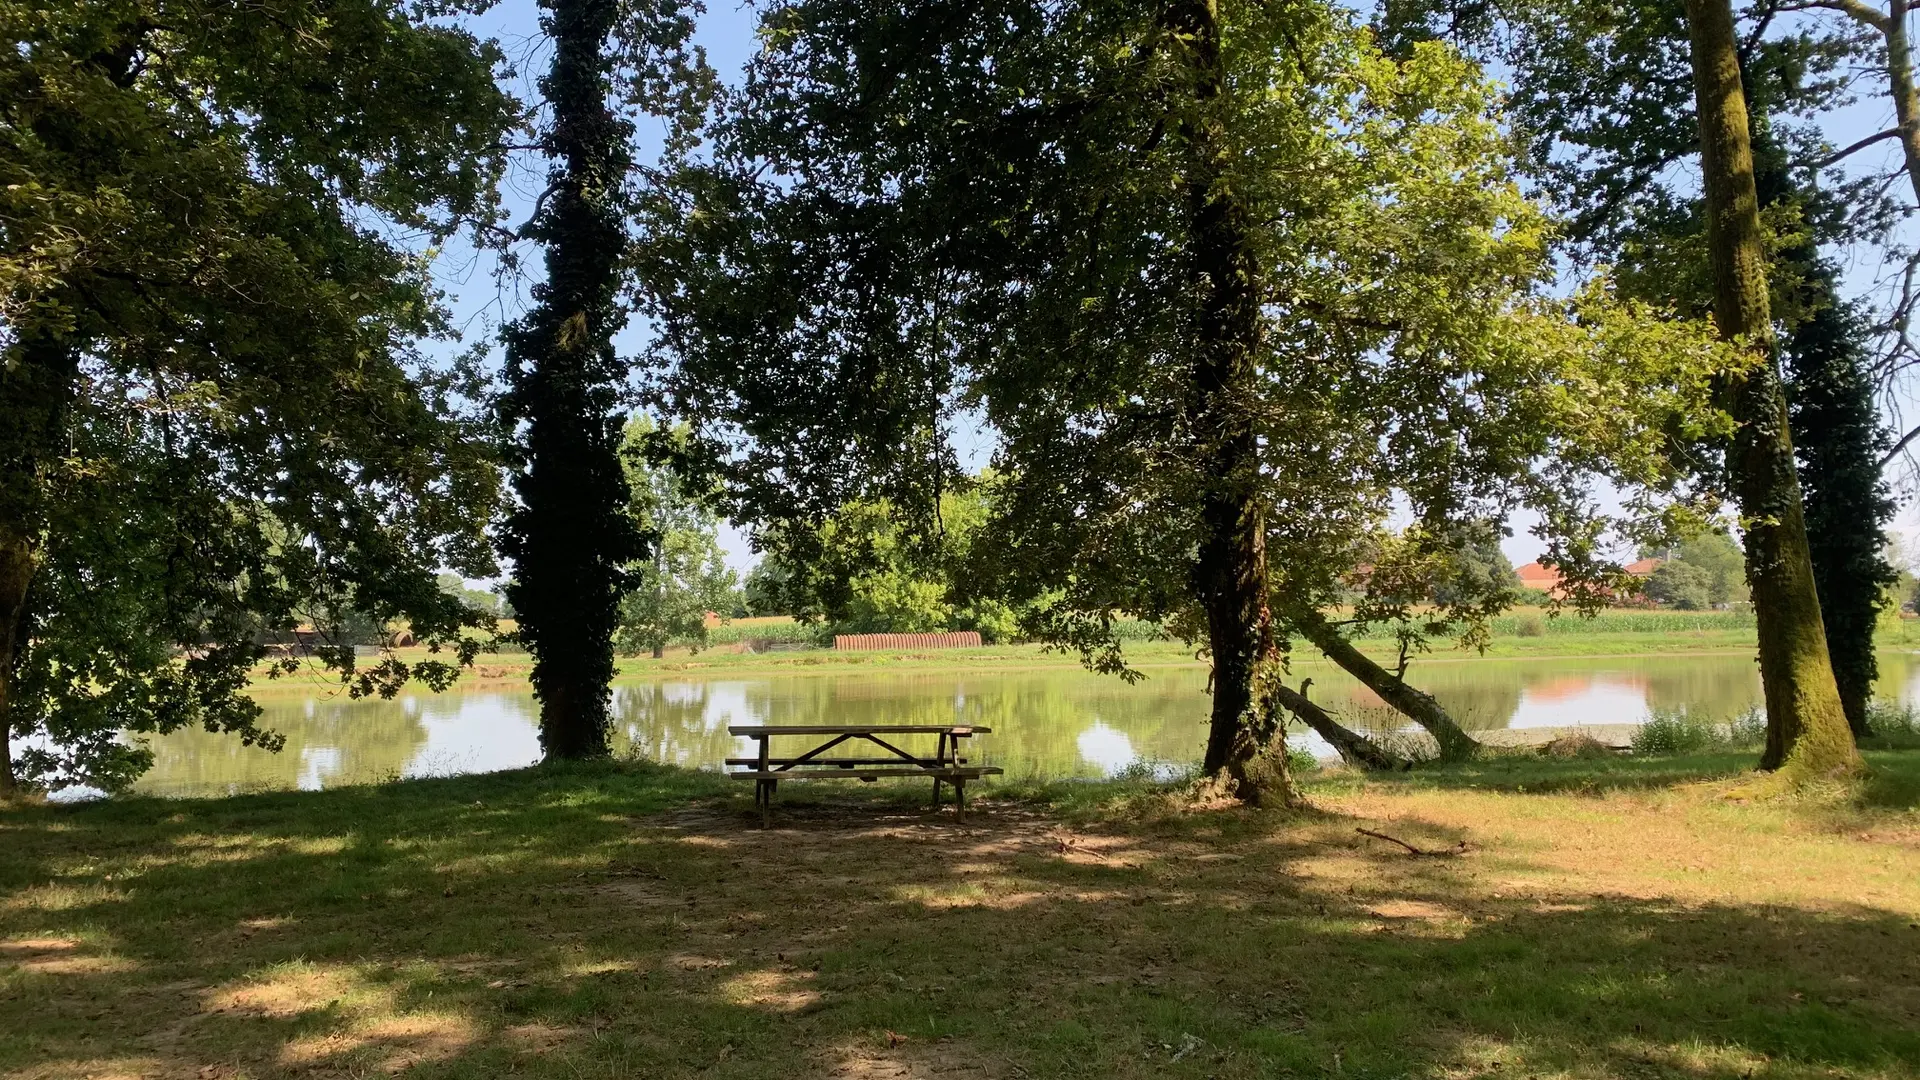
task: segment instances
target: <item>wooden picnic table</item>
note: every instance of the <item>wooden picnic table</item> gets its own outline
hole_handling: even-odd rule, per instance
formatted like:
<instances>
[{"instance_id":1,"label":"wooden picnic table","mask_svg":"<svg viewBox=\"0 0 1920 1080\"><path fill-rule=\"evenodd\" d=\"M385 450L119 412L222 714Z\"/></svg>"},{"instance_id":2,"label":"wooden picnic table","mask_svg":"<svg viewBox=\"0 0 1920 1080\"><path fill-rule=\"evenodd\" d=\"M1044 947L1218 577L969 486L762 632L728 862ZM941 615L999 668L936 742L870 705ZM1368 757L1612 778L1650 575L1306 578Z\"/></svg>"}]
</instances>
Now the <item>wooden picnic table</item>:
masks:
<instances>
[{"instance_id":1,"label":"wooden picnic table","mask_svg":"<svg viewBox=\"0 0 1920 1080\"><path fill-rule=\"evenodd\" d=\"M726 758L727 767L745 767L730 773L733 778L756 780L756 803L761 810L763 828L770 824L771 802L781 780L826 779L855 779L871 782L882 777L929 776L933 779L933 806L939 808L943 783L953 785L957 818L964 820L966 781L1003 772L999 767L970 765L962 752L965 739L991 732L991 728L966 725L732 725L729 734L756 740L757 750L752 757ZM882 736L938 734L937 748L932 756L908 752ZM775 756L771 747L773 736L812 738L811 747L791 756ZM868 756L826 756L827 752L849 743L864 743L877 749Z\"/></svg>"}]
</instances>

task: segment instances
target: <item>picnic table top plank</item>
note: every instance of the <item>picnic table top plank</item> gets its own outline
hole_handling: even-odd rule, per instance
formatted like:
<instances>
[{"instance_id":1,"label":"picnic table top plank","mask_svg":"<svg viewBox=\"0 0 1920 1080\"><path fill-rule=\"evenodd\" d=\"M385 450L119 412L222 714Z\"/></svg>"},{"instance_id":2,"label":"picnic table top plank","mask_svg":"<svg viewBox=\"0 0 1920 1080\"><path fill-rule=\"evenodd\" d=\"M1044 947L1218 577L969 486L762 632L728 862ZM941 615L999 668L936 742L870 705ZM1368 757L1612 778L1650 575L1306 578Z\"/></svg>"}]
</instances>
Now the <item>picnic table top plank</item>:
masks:
<instances>
[{"instance_id":1,"label":"picnic table top plank","mask_svg":"<svg viewBox=\"0 0 1920 1080\"><path fill-rule=\"evenodd\" d=\"M923 777L936 775L946 778L958 776L963 779L977 779L982 776L1003 774L1003 768L995 766L943 766L920 768L909 767L880 769L839 770L740 771L727 773L729 777L739 779L751 778L776 780L899 777Z\"/></svg>"},{"instance_id":2,"label":"picnic table top plank","mask_svg":"<svg viewBox=\"0 0 1920 1080\"><path fill-rule=\"evenodd\" d=\"M730 735L760 737L773 734L806 735L875 734L980 734L991 733L991 728L971 725L954 724L950 725L730 725L728 729Z\"/></svg>"},{"instance_id":3,"label":"picnic table top plank","mask_svg":"<svg viewBox=\"0 0 1920 1080\"><path fill-rule=\"evenodd\" d=\"M813 766L818 765L830 765L841 768L847 768L870 765L900 765L904 763L933 762L942 760L930 756L913 758L911 762L898 756L859 758L821 756L807 759L770 757L764 763L771 766L786 765ZM762 764L758 757L730 757L724 760L727 766L746 766ZM953 763L949 759L941 763Z\"/></svg>"}]
</instances>

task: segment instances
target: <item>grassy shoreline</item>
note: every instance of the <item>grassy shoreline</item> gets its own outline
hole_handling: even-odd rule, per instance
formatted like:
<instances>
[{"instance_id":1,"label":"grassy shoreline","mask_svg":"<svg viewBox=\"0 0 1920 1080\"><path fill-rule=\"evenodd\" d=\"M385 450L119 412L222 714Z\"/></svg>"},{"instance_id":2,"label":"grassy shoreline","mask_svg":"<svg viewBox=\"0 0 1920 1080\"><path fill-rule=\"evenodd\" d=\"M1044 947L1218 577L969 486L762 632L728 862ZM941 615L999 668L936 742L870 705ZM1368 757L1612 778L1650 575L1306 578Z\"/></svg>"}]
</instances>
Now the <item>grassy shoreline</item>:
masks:
<instances>
[{"instance_id":1,"label":"grassy shoreline","mask_svg":"<svg viewBox=\"0 0 1920 1080\"><path fill-rule=\"evenodd\" d=\"M1036 645L1005 645L968 649L842 652L820 648L749 653L737 645L722 645L696 652L677 646L659 661L648 657L617 657L616 681L633 682L672 678L838 675L873 671L1010 672L1081 668L1079 655ZM1735 655L1752 652L1756 641L1750 627L1666 631L1558 630L1533 636L1497 635L1484 653L1441 645L1414 661L1414 679L1422 666L1510 659L1591 659L1685 655ZM528 690L531 662L524 653L486 653L456 682L454 690ZM269 678L264 667L256 670L249 691L258 696L336 690L339 678L315 665L294 675ZM1191 647L1172 641L1136 641L1126 645L1127 662L1140 669L1205 666ZM1905 621L1883 627L1878 646L1889 653L1920 648L1920 623ZM1360 639L1361 650L1383 661L1393 660L1395 644L1389 639ZM1295 663L1308 668L1329 663L1304 643L1296 644ZM427 657L425 649L402 649L402 659L417 660Z\"/></svg>"},{"instance_id":2,"label":"grassy shoreline","mask_svg":"<svg viewBox=\"0 0 1920 1080\"><path fill-rule=\"evenodd\" d=\"M757 831L748 793L714 775L643 764L582 766L210 800L128 800L0 812L0 1078L240 1079L302 1076L780 1078L825 1076L1021 1080L1043 1077L1640 1080L1917 1080L1920 1070L1920 753L1871 753L1876 781L1861 792L1760 804L1726 798L1751 763L1747 754L1598 762L1506 758L1388 778L1331 772L1310 779L1311 811L1256 812L1198 804L1181 791L1142 783L1050 785L982 800L967 826L927 814L918 788L807 787L783 796L776 829ZM1416 858L1358 830L1381 832L1453 856Z\"/></svg>"}]
</instances>

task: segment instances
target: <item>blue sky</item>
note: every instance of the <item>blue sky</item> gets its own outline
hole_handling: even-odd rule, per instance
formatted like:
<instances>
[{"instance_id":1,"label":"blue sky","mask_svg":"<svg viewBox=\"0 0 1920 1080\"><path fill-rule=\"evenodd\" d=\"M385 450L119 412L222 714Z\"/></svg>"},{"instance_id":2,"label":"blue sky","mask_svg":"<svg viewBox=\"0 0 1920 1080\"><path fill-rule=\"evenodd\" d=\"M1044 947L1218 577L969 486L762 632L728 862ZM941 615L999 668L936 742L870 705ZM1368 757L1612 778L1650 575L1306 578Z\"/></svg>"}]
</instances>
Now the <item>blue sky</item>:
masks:
<instances>
[{"instance_id":1,"label":"blue sky","mask_svg":"<svg viewBox=\"0 0 1920 1080\"><path fill-rule=\"evenodd\" d=\"M467 342L493 337L500 322L517 316L525 299L526 280L502 281L494 259L457 245L449 248L436 265L436 274ZM497 39L518 71L513 89L525 101L536 99L534 82L548 61L534 0L506 0L469 24L479 34ZM723 79L734 80L757 48L752 8L735 0L716 0L700 17L696 38ZM1839 147L1892 125L1891 107L1884 93L1884 81L1869 74L1858 104L1826 119L1831 143ZM507 200L517 222L523 219L534 195L544 186L544 163L530 156L517 164L509 180ZM1872 250L1840 253L1851 291L1858 295L1875 295L1884 272ZM965 463L974 468L985 464L991 445L991 434L976 427L956 433ZM1848 161L1847 168L1860 172L1883 172L1899 161L1896 147L1890 142ZM1515 520L1515 534L1503 546L1515 565L1531 560L1541 551L1541 543L1525 533L1526 520ZM720 537L731 565L744 574L754 561L745 536L729 526ZM1897 525L1910 540L1920 533L1920 516L1912 504L1903 506ZM636 352L645 345L646 327L635 324L619 340L624 351ZM1920 408L1909 386L1896 395L1905 418L1920 416ZM640 153L649 157L658 149L659 131L642 129ZM538 272L539 252L529 246L520 253L530 272ZM1809 17L1832 18L1830 12Z\"/></svg>"}]
</instances>

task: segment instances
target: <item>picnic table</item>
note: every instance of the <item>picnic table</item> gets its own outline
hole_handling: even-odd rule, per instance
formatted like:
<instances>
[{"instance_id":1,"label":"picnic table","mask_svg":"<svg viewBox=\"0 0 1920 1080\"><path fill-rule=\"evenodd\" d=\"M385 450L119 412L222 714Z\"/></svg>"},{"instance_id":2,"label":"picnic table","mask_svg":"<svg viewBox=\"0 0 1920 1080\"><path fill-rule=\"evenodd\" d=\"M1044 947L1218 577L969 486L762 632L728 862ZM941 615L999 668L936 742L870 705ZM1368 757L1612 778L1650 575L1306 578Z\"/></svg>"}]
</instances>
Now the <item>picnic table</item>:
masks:
<instances>
[{"instance_id":1,"label":"picnic table","mask_svg":"<svg viewBox=\"0 0 1920 1080\"><path fill-rule=\"evenodd\" d=\"M726 758L727 767L745 767L728 774L737 779L754 779L763 828L770 824L772 799L781 780L854 779L871 782L882 777L932 777L934 808L939 808L943 783L953 786L957 819L965 820L965 782L1004 771L1000 767L971 765L963 753L965 741L992 729L967 725L735 725L728 728L730 735L756 740L757 750L752 757ZM938 734L937 746L933 756L910 753L883 736L920 735ZM775 737L809 739L812 745L798 753L777 756L770 745ZM870 756L826 756L828 752L849 743L870 751Z\"/></svg>"}]
</instances>

